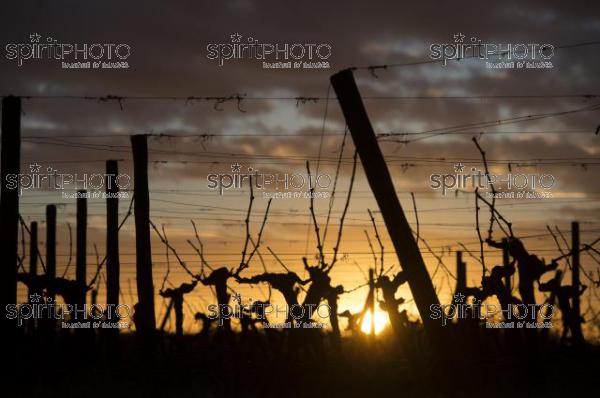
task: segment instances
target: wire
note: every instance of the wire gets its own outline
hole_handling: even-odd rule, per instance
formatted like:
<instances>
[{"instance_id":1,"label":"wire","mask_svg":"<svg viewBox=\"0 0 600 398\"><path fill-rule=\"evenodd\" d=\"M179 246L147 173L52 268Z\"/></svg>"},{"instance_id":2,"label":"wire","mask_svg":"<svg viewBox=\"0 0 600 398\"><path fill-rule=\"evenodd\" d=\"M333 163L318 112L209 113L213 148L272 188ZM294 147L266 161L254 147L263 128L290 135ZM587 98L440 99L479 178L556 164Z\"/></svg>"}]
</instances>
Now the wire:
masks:
<instances>
[{"instance_id":1,"label":"wire","mask_svg":"<svg viewBox=\"0 0 600 398\"><path fill-rule=\"evenodd\" d=\"M213 102L220 104L230 101L293 101L298 104L315 103L335 99L335 97L329 96L250 96L244 95L220 96L199 96L195 95L185 96L140 96L108 95L15 95L3 94L1 98L16 97L26 100L88 100L102 102L116 101L122 103L127 100L132 101L182 101L189 103L194 101ZM452 100L503 99L558 99L573 98L587 99L600 98L600 94L580 94L558 93L556 94L511 94L489 95L457 95L451 96L437 95L433 96L429 95L398 96L390 95L367 95L362 97L363 100ZM395 67L393 65L380 65L373 68Z\"/></svg>"},{"instance_id":2,"label":"wire","mask_svg":"<svg viewBox=\"0 0 600 398\"><path fill-rule=\"evenodd\" d=\"M283 138L322 137L336 137L343 136L344 132L331 132L326 134L322 134L318 132L280 133L266 133L254 132L252 133L188 133L178 134L156 133L149 133L147 137L152 138L184 139L193 138L209 138L232 137L274 137ZM545 130L523 131L467 131L447 132L447 135L475 135L479 134L488 135L505 135L516 134L520 135L553 134L590 134L594 132L590 129L566 129L562 130ZM125 138L129 139L131 134L116 133L112 134L104 134L86 135L80 134L58 135L25 135L21 137L24 139L51 139L80 138L84 139ZM415 132L390 132L386 133L377 133L378 138L398 135L405 136L422 135L427 133Z\"/></svg>"}]
</instances>

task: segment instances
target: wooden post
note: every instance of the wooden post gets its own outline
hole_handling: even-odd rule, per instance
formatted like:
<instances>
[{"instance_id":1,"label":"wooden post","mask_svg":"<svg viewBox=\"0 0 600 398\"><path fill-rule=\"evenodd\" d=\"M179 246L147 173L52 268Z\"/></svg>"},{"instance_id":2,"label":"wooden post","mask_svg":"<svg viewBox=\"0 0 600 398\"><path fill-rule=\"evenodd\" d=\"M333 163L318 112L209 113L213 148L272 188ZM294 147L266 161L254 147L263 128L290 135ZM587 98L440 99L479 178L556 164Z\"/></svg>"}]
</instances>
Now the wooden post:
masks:
<instances>
[{"instance_id":1,"label":"wooden post","mask_svg":"<svg viewBox=\"0 0 600 398\"><path fill-rule=\"evenodd\" d=\"M47 205L46 208L46 274L50 279L54 279L56 276L56 205ZM55 293L52 289L47 292L49 298L53 301L55 300Z\"/></svg>"},{"instance_id":2,"label":"wooden post","mask_svg":"<svg viewBox=\"0 0 600 398\"><path fill-rule=\"evenodd\" d=\"M17 299L17 280L18 246L19 202L19 186L10 186L7 176L12 175L11 179L20 174L20 132L21 102L20 98L9 96L2 99L1 146L0 174L1 178L0 211L0 257L2 261L0 268L0 293L2 300L0 304L2 308L2 319L7 320L5 313L8 304L15 304Z\"/></svg>"},{"instance_id":3,"label":"wooden post","mask_svg":"<svg viewBox=\"0 0 600 398\"><path fill-rule=\"evenodd\" d=\"M571 247L572 255L572 287L575 294L574 295L572 300L573 312L572 316L571 327L572 336L576 344L580 344L584 343L584 339L581 327L580 298L579 292L580 290L580 247L579 222L572 222L572 226L571 230L572 236L572 243Z\"/></svg>"},{"instance_id":4,"label":"wooden post","mask_svg":"<svg viewBox=\"0 0 600 398\"><path fill-rule=\"evenodd\" d=\"M119 228L118 211L119 201L118 197L119 189L116 183L118 172L118 164L116 160L110 160L106 162L106 191L107 197L106 201L107 211L107 233L106 237L107 257L106 264L107 300L107 304L113 304L115 309L119 302L120 267L119 254L119 236L118 226ZM115 313L112 310L108 315L109 321L118 321Z\"/></svg>"},{"instance_id":5,"label":"wooden post","mask_svg":"<svg viewBox=\"0 0 600 398\"><path fill-rule=\"evenodd\" d=\"M30 264L29 273L34 281L37 274L38 250L37 246L38 244L38 226L37 222L31 222L30 227ZM38 288L35 287L35 282L29 288L28 295L30 296L36 294L41 294Z\"/></svg>"},{"instance_id":6,"label":"wooden post","mask_svg":"<svg viewBox=\"0 0 600 398\"><path fill-rule=\"evenodd\" d=\"M462 259L462 251L456 251L456 287L451 302L454 305L462 304L458 301L460 295L464 295L465 304L468 300L468 297L466 297L467 285L467 264ZM462 323L468 320L466 318L462 317L457 314L456 318L458 323ZM478 314L476 306L473 310Z\"/></svg>"},{"instance_id":7,"label":"wooden post","mask_svg":"<svg viewBox=\"0 0 600 398\"><path fill-rule=\"evenodd\" d=\"M136 239L136 272L138 303L137 313L139 321L139 330L142 335L151 335L156 327L154 304L154 295L152 273L151 244L150 234L148 173L147 168L148 159L147 148L147 135L133 135L131 139L134 165L134 204Z\"/></svg>"},{"instance_id":8,"label":"wooden post","mask_svg":"<svg viewBox=\"0 0 600 398\"><path fill-rule=\"evenodd\" d=\"M28 292L28 302L33 303L35 299L37 301L42 297L43 291L41 287L35 282L37 274L38 252L38 223L34 221L30 225L30 262L29 273L32 282L29 287ZM37 329L39 321L34 318L32 318L28 324L29 332L32 333Z\"/></svg>"},{"instance_id":9,"label":"wooden post","mask_svg":"<svg viewBox=\"0 0 600 398\"><path fill-rule=\"evenodd\" d=\"M372 339L375 335L375 304L376 294L375 289L374 272L373 268L369 268L369 284L370 292L371 296L369 302L369 309L371 314L371 318L370 333Z\"/></svg>"},{"instance_id":10,"label":"wooden post","mask_svg":"<svg viewBox=\"0 0 600 398\"><path fill-rule=\"evenodd\" d=\"M544 309L543 318L546 319L550 317L554 316L553 313L554 309L549 309L554 307L556 300L556 292L557 291L553 290L544 304L549 304ZM542 341L546 341L549 333L549 328L542 328L540 332L540 337ZM560 281L562 278L562 271L556 270L554 278Z\"/></svg>"},{"instance_id":11,"label":"wooden post","mask_svg":"<svg viewBox=\"0 0 600 398\"><path fill-rule=\"evenodd\" d=\"M376 137L365 109L351 70L347 69L339 72L331 77L331 81L362 163L366 176L377 202L396 252L403 270L406 274L409 285L426 331L438 353L446 350L447 342L443 342L443 327L441 321L432 319L430 310L431 306L440 304L430 277L409 224L399 201L387 166Z\"/></svg>"},{"instance_id":12,"label":"wooden post","mask_svg":"<svg viewBox=\"0 0 600 398\"><path fill-rule=\"evenodd\" d=\"M86 247L87 223L87 193L84 189L77 192L76 208L77 206L76 215L76 281L82 286L87 286L86 269L86 262L87 258ZM78 304L82 305L86 303L86 293L83 289L77 303Z\"/></svg>"},{"instance_id":13,"label":"wooden post","mask_svg":"<svg viewBox=\"0 0 600 398\"><path fill-rule=\"evenodd\" d=\"M455 293L463 293L465 290L467 285L466 270L466 263L462 261L462 251L456 251L456 277L457 275L456 288Z\"/></svg>"},{"instance_id":14,"label":"wooden post","mask_svg":"<svg viewBox=\"0 0 600 398\"><path fill-rule=\"evenodd\" d=\"M510 257L508 247L509 246L507 238L503 238L502 241L502 249L503 267L508 268L510 265ZM506 287L509 292L512 292L511 276L507 275L505 278L504 282Z\"/></svg>"}]
</instances>

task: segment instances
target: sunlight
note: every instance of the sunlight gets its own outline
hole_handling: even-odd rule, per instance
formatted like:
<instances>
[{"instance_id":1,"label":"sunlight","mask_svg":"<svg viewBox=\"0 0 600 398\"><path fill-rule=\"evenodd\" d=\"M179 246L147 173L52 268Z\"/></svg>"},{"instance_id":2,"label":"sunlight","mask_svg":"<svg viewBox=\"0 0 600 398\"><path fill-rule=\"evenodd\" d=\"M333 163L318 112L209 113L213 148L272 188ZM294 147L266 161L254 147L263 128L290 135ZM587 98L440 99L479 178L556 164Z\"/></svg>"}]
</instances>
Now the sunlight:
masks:
<instances>
[{"instance_id":1,"label":"sunlight","mask_svg":"<svg viewBox=\"0 0 600 398\"><path fill-rule=\"evenodd\" d=\"M379 310L375 310L374 324L375 334L378 334L388 325L389 321L387 316L385 312ZM361 327L361 331L366 334L371 334L371 311L366 311Z\"/></svg>"}]
</instances>

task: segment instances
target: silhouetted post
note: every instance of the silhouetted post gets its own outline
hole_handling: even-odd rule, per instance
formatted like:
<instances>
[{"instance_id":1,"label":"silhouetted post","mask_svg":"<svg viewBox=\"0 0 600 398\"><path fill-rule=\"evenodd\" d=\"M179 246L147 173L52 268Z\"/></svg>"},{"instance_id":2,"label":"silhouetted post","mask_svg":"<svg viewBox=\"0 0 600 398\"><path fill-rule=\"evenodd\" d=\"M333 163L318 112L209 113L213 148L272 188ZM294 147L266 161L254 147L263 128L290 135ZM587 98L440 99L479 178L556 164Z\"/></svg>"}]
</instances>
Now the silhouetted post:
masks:
<instances>
[{"instance_id":1,"label":"silhouetted post","mask_svg":"<svg viewBox=\"0 0 600 398\"><path fill-rule=\"evenodd\" d=\"M6 320L5 313L7 304L15 304L17 299L18 232L19 214L19 186L10 187L6 176L11 175L19 176L20 170L20 130L21 102L20 98L9 96L2 99L1 149L0 174L1 178L0 213L0 257L2 261L0 268L0 289L2 312L2 319Z\"/></svg>"},{"instance_id":2,"label":"silhouetted post","mask_svg":"<svg viewBox=\"0 0 600 398\"><path fill-rule=\"evenodd\" d=\"M466 272L466 263L462 261L462 251L457 251L456 254L456 279L457 277L455 293L461 293L465 291L467 285Z\"/></svg>"},{"instance_id":3,"label":"silhouetted post","mask_svg":"<svg viewBox=\"0 0 600 398\"><path fill-rule=\"evenodd\" d=\"M510 265L510 260L508 240L507 238L503 238L502 241L502 250L503 266L507 269ZM510 275L506 275L504 282L506 287L509 292L512 292L511 276Z\"/></svg>"},{"instance_id":4,"label":"silhouetted post","mask_svg":"<svg viewBox=\"0 0 600 398\"><path fill-rule=\"evenodd\" d=\"M32 277L32 280L34 280L37 274L38 250L37 246L38 242L38 226L37 222L31 222L30 227L30 265L29 272ZM30 284L28 294L30 298L34 294L41 294L40 290L34 284Z\"/></svg>"},{"instance_id":5,"label":"silhouetted post","mask_svg":"<svg viewBox=\"0 0 600 398\"><path fill-rule=\"evenodd\" d=\"M456 285L454 295L452 299L452 304L460 304L459 299L460 295L464 295L465 303L468 299L467 294L467 264L462 259L462 251L456 251ZM457 322L464 322L468 320L462 317L457 314ZM477 312L476 306L473 311Z\"/></svg>"},{"instance_id":6,"label":"silhouetted post","mask_svg":"<svg viewBox=\"0 0 600 398\"><path fill-rule=\"evenodd\" d=\"M351 70L347 69L339 72L331 77L331 81L362 163L367 179L376 199L403 270L406 274L411 291L425 328L438 353L446 350L447 342L442 342L444 333L441 321L432 319L430 315L430 306L439 304L438 298L413 234L397 196L391 177L364 106Z\"/></svg>"},{"instance_id":7,"label":"silhouetted post","mask_svg":"<svg viewBox=\"0 0 600 398\"><path fill-rule=\"evenodd\" d=\"M87 220L87 193L84 189L77 192L76 211L76 221L77 225L76 236L76 281L80 283L81 286L87 286L86 269L86 265L87 255L86 250ZM83 290L77 304L82 305L86 303L86 291Z\"/></svg>"},{"instance_id":8,"label":"silhouetted post","mask_svg":"<svg viewBox=\"0 0 600 398\"><path fill-rule=\"evenodd\" d=\"M376 297L375 292L374 271L371 267L369 270L369 285L371 296L369 302L369 309L371 313L371 317L370 334L373 339L375 335L375 301Z\"/></svg>"},{"instance_id":9,"label":"silhouetted post","mask_svg":"<svg viewBox=\"0 0 600 398\"><path fill-rule=\"evenodd\" d=\"M147 166L148 160L146 135L134 135L131 137L134 165L134 204L136 239L136 273L137 285L139 330L141 334L150 335L155 330L156 326L154 307L154 297L152 273L149 207L149 195Z\"/></svg>"},{"instance_id":10,"label":"silhouetted post","mask_svg":"<svg viewBox=\"0 0 600 398\"><path fill-rule=\"evenodd\" d=\"M572 287L574 294L572 300L573 309L572 310L572 314L573 318L571 324L572 330L571 330L574 341L579 344L583 343L584 339L581 327L580 298L580 247L579 224L578 222L572 222L572 226L571 230L572 234L572 243L571 247L572 253Z\"/></svg>"},{"instance_id":11,"label":"silhouetted post","mask_svg":"<svg viewBox=\"0 0 600 398\"><path fill-rule=\"evenodd\" d=\"M32 303L37 301L41 298L43 291L41 287L34 282L36 279L37 273L38 251L38 226L37 222L31 222L30 227L30 263L29 272L32 282L28 287L28 302ZM32 317L29 321L29 330L31 333L36 330L38 321Z\"/></svg>"},{"instance_id":12,"label":"silhouetted post","mask_svg":"<svg viewBox=\"0 0 600 398\"><path fill-rule=\"evenodd\" d=\"M118 210L119 202L118 197L119 189L116 182L118 174L118 166L117 161L113 160L106 161L106 191L107 197L106 201L107 209L107 227L106 236L107 258L106 262L107 296L107 304L113 304L115 309L119 302L120 267L119 256L119 229ZM109 321L118 320L113 310L108 313ZM113 330L118 331L118 329Z\"/></svg>"},{"instance_id":13,"label":"silhouetted post","mask_svg":"<svg viewBox=\"0 0 600 398\"><path fill-rule=\"evenodd\" d=\"M56 277L56 205L47 205L46 208L46 273L49 278L52 279ZM51 298L53 302L55 298L55 293L52 289L47 292L49 298Z\"/></svg>"},{"instance_id":14,"label":"silhouetted post","mask_svg":"<svg viewBox=\"0 0 600 398\"><path fill-rule=\"evenodd\" d=\"M169 303L166 309L166 311L160 325L159 331L163 332L167 322L170 316L172 309L174 305L174 300L172 299L170 299Z\"/></svg>"}]
</instances>

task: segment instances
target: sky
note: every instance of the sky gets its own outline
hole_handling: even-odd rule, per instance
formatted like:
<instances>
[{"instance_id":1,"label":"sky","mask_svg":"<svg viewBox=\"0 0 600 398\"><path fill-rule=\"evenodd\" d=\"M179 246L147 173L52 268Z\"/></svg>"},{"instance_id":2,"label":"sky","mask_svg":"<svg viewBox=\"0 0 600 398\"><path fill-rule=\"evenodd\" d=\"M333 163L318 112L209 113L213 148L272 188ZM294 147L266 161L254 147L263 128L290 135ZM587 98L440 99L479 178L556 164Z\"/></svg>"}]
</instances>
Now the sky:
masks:
<instances>
[{"instance_id":1,"label":"sky","mask_svg":"<svg viewBox=\"0 0 600 398\"><path fill-rule=\"evenodd\" d=\"M453 273L459 241L478 257L473 192L452 192L444 195L431 187L431 174L456 174L455 163L482 170L481 157L471 138L477 136L495 174L551 175L554 182L548 199L499 199L498 207L533 252L548 259L559 253L545 226L557 227L569 238L570 221L581 222L582 242L590 242L598 236L600 184L595 176L600 148L596 129L600 121L595 105L600 103L599 46L591 43L600 39L600 4L590 1L417 2L357 1L302 2L260 1L201 2L109 1L98 3L25 1L0 5L0 35L4 54L0 64L0 93L33 97L23 100L21 156L24 172L32 162L69 174L102 173L106 159L117 159L122 173L133 175L129 134L164 135L149 138L150 160L151 219L165 226L169 239L192 268L199 269L199 260L185 240L193 238L192 218L197 223L209 263L237 267L246 234L244 221L250 196L247 189L228 190L222 195L208 188L208 175L230 173L234 164L269 174L290 175L305 172L305 163L334 180L346 125L328 78L338 70L358 66L354 74L376 134L391 134L379 139L403 207L414 230L417 225L410 192L414 193L420 232L435 254L420 246L441 300L448 301L454 284L452 275L436 268L438 255ZM333 281L350 289L364 284L364 275L375 263L364 232L375 238L367 210L371 208L382 234L386 266L399 265L368 183L359 164L340 249L341 259L332 272ZM265 248L271 247L289 267L303 274L301 256L313 259L316 249L307 199L274 199L262 239L261 255L269 271L284 272ZM491 69L480 59L428 63L431 44L455 43L456 33L488 43L548 43L554 46L551 69ZM125 43L131 50L127 69L63 69L59 60L26 59L21 66L6 57L8 44L30 43L32 34L70 44ZM264 43L316 43L330 46L329 69L269 69L256 59L232 59L221 65L207 56L210 44L229 44L234 33ZM45 204L59 203L58 272L65 269L69 251L68 223L74 225L75 202L54 191L29 189L21 198L21 212L26 221L43 221ZM354 147L347 135L324 250L331 256L350 180ZM133 223L129 220L121 230L122 291L127 302L135 297L135 255ZM101 259L104 253L105 207L103 200L89 199L89 268L95 269L94 243ZM164 248L153 234L155 290L161 286L167 267ZM251 227L256 238L267 202L260 191L254 204ZM365 287L342 297L341 309L359 310L366 294ZM212 298L209 290L197 287L188 311L202 310ZM168 282L177 285L190 279L172 257ZM482 269L467 255L469 285L478 286ZM325 225L331 200L319 199L314 201L319 222ZM237 287L242 295L258 299L267 294L266 288ZM582 264L592 275L599 266L586 254ZM500 262L500 253L489 249L488 268ZM262 271L261 259L255 258L247 274ZM584 304L598 302L593 293L587 293ZM120 205L123 217L130 201L123 199ZM411 301L407 285L399 293ZM106 100L106 96L121 96L123 100ZM186 97L214 97L185 101ZM391 65L370 70L372 65Z\"/></svg>"}]
</instances>

